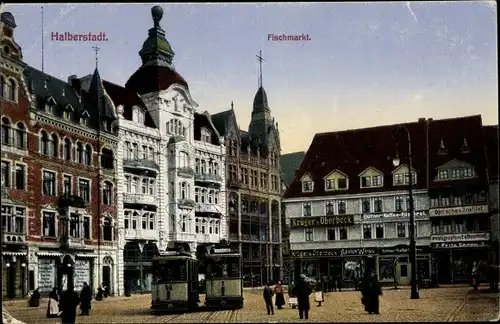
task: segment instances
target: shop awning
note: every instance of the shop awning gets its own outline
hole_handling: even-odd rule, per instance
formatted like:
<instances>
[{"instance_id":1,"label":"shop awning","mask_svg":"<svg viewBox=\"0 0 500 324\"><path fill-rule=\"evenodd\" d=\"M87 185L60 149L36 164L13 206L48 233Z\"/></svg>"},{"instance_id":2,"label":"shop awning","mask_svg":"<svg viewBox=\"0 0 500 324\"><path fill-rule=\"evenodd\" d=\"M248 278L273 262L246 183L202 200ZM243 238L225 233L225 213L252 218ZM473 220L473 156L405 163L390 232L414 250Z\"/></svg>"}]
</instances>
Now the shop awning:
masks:
<instances>
[{"instance_id":1,"label":"shop awning","mask_svg":"<svg viewBox=\"0 0 500 324\"><path fill-rule=\"evenodd\" d=\"M62 253L56 252L44 252L46 251L40 252L40 251L36 253L38 256L51 257L58 257L62 256Z\"/></svg>"},{"instance_id":2,"label":"shop awning","mask_svg":"<svg viewBox=\"0 0 500 324\"><path fill-rule=\"evenodd\" d=\"M2 255L17 256L26 256L27 254L27 252L18 252L6 251L2 251Z\"/></svg>"},{"instance_id":3,"label":"shop awning","mask_svg":"<svg viewBox=\"0 0 500 324\"><path fill-rule=\"evenodd\" d=\"M83 254L76 254L76 257L83 258L96 258L100 257L96 254L85 254L81 253Z\"/></svg>"}]
</instances>

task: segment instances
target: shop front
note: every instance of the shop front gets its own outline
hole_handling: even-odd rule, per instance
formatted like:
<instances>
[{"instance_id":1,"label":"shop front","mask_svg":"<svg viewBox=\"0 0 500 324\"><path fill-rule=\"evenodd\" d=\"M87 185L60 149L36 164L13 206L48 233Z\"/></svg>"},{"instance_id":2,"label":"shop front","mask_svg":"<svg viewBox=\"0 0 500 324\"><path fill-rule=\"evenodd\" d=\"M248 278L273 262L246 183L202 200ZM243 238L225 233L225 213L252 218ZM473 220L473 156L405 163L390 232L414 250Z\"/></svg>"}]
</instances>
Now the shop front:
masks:
<instances>
[{"instance_id":1,"label":"shop front","mask_svg":"<svg viewBox=\"0 0 500 324\"><path fill-rule=\"evenodd\" d=\"M2 251L2 275L3 289L2 294L4 298L12 299L17 298L23 298L27 293L28 288L26 283L27 277L27 252L21 251Z\"/></svg>"},{"instance_id":2,"label":"shop front","mask_svg":"<svg viewBox=\"0 0 500 324\"><path fill-rule=\"evenodd\" d=\"M302 250L291 251L291 257L298 261L294 262L298 268L297 271L311 278L318 279L326 276L331 280L340 275L342 287L354 287L361 279L365 271L376 270L376 257L378 253L377 248L345 248L343 249Z\"/></svg>"},{"instance_id":3,"label":"shop front","mask_svg":"<svg viewBox=\"0 0 500 324\"><path fill-rule=\"evenodd\" d=\"M384 284L392 283L396 285L409 285L411 282L411 274L413 270L411 264L409 257L409 248L405 245L398 246L379 249L378 264L378 277L380 282ZM420 282L431 281L431 249L427 246L417 246L417 277Z\"/></svg>"},{"instance_id":4,"label":"shop front","mask_svg":"<svg viewBox=\"0 0 500 324\"><path fill-rule=\"evenodd\" d=\"M59 272L58 270L62 262L62 253L57 252L45 251L40 251L36 253L37 258L32 260L36 265L36 271L34 287L39 289L39 292L43 295L47 295L51 292L54 287L58 287L59 279Z\"/></svg>"},{"instance_id":5,"label":"shop front","mask_svg":"<svg viewBox=\"0 0 500 324\"><path fill-rule=\"evenodd\" d=\"M431 243L433 260L434 264L433 274L436 279L438 284L465 283L469 281L471 277L472 266L475 261L478 267L481 281L487 280L487 266L489 263L490 245L488 241L449 241L447 242L435 242Z\"/></svg>"}]
</instances>

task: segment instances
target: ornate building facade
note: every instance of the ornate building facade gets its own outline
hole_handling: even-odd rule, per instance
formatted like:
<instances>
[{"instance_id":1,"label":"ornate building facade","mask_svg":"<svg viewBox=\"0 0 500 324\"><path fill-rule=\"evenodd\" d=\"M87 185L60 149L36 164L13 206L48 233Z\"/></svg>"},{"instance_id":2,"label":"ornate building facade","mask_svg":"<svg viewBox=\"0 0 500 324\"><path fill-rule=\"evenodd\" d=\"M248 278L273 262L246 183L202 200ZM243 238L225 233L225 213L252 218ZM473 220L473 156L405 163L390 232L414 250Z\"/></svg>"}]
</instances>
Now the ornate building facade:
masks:
<instances>
[{"instance_id":1,"label":"ornate building facade","mask_svg":"<svg viewBox=\"0 0 500 324\"><path fill-rule=\"evenodd\" d=\"M211 116L213 121L220 134L225 137L227 149L226 173L227 177L226 195L228 200L229 230L229 242L242 253L244 260L244 286L260 286L264 283L282 278L283 274L282 245L281 203L280 154L280 142L278 125L271 116L266 93L261 84L254 98L252 116L248 131L241 130L237 123L233 103L231 109Z\"/></svg>"},{"instance_id":2,"label":"ornate building facade","mask_svg":"<svg viewBox=\"0 0 500 324\"><path fill-rule=\"evenodd\" d=\"M6 196L2 201L2 232L4 241L17 248L15 253L7 253L9 268L6 275L7 288L6 295L18 298L36 287L43 293L51 291L56 286L62 288L73 284L78 291L85 281L95 288L101 282L105 282L113 292L117 292L116 217L116 173L115 156L118 140L115 125L116 117L112 104L103 87L97 68L91 77L88 89L82 89L74 80L62 81L23 63L21 49L14 41L13 32L16 25L11 13L2 13L2 62L10 62L2 67L2 109L2 175L3 191ZM4 88L4 78L14 82L14 87ZM24 245L24 251L18 251Z\"/></svg>"}]
</instances>

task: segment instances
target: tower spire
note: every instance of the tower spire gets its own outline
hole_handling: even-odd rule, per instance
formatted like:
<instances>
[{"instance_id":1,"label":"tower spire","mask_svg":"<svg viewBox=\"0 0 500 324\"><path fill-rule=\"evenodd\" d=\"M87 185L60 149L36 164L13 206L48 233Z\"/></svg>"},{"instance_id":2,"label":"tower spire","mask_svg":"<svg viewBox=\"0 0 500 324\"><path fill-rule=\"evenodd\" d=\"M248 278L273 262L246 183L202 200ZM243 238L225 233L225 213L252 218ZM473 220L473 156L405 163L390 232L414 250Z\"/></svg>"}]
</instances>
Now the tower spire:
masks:
<instances>
[{"instance_id":1,"label":"tower spire","mask_svg":"<svg viewBox=\"0 0 500 324\"><path fill-rule=\"evenodd\" d=\"M256 56L259 62L259 87L262 87L262 61L264 61L263 57L262 56L262 51L260 51L258 56L257 54Z\"/></svg>"},{"instance_id":2,"label":"tower spire","mask_svg":"<svg viewBox=\"0 0 500 324\"><path fill-rule=\"evenodd\" d=\"M95 57L96 69L98 69L98 53L100 49L97 45L92 47L94 49L95 53Z\"/></svg>"}]
</instances>

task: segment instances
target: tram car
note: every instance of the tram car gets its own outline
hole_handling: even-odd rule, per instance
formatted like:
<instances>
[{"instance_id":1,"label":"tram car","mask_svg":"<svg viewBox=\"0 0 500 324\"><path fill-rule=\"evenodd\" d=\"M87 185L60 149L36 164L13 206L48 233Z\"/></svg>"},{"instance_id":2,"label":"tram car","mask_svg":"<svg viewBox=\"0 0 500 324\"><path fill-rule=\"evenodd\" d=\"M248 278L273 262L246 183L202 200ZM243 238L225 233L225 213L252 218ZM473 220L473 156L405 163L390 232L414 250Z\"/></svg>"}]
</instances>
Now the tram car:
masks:
<instances>
[{"instance_id":1,"label":"tram car","mask_svg":"<svg viewBox=\"0 0 500 324\"><path fill-rule=\"evenodd\" d=\"M182 251L166 251L161 253L153 259L153 269L152 300L151 311L156 314L182 312L196 310L199 302L198 285L198 260L190 254Z\"/></svg>"},{"instance_id":2,"label":"tram car","mask_svg":"<svg viewBox=\"0 0 500 324\"><path fill-rule=\"evenodd\" d=\"M228 248L223 248L217 249L213 248L205 257L206 270L205 283L206 290L205 295L205 306L209 309L238 309L243 307L243 289L242 266L242 258L241 254L234 252Z\"/></svg>"}]
</instances>

